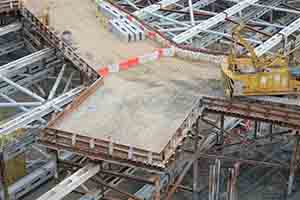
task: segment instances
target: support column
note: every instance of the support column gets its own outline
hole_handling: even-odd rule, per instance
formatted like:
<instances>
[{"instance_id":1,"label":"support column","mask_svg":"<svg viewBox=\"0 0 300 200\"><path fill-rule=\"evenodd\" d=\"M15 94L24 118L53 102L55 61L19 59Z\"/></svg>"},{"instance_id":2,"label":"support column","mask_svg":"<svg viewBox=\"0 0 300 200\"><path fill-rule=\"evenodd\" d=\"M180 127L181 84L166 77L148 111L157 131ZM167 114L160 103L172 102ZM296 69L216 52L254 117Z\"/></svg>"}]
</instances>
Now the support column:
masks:
<instances>
[{"instance_id":1,"label":"support column","mask_svg":"<svg viewBox=\"0 0 300 200\"><path fill-rule=\"evenodd\" d=\"M215 164L216 168L215 166L216 172L215 171L216 177L215 183L216 187L216 190L215 194L216 192L215 200L219 200L220 198L220 184L221 168L221 163L219 159L217 159L215 160Z\"/></svg>"},{"instance_id":2,"label":"support column","mask_svg":"<svg viewBox=\"0 0 300 200\"><path fill-rule=\"evenodd\" d=\"M258 127L258 122L256 121L254 121L254 137L253 135L254 139L257 139Z\"/></svg>"},{"instance_id":3,"label":"support column","mask_svg":"<svg viewBox=\"0 0 300 200\"><path fill-rule=\"evenodd\" d=\"M199 161L200 160L196 159L193 164L193 193L192 200L198 200L199 198Z\"/></svg>"},{"instance_id":4,"label":"support column","mask_svg":"<svg viewBox=\"0 0 300 200\"><path fill-rule=\"evenodd\" d=\"M232 196L231 191L232 191L231 189L232 185L232 181L234 174L234 170L233 168L229 168L228 171L229 175L228 173L227 186L227 191L226 200L232 200Z\"/></svg>"},{"instance_id":5,"label":"support column","mask_svg":"<svg viewBox=\"0 0 300 200\"><path fill-rule=\"evenodd\" d=\"M209 200L215 200L214 197L215 197L214 184L214 167L215 169L214 165L210 165L209 168Z\"/></svg>"},{"instance_id":6,"label":"support column","mask_svg":"<svg viewBox=\"0 0 300 200\"><path fill-rule=\"evenodd\" d=\"M273 139L273 124L271 124L273 123L269 124L269 129L270 141L274 140Z\"/></svg>"},{"instance_id":7,"label":"support column","mask_svg":"<svg viewBox=\"0 0 300 200\"><path fill-rule=\"evenodd\" d=\"M155 179L155 191L156 189L155 194L155 200L160 200L161 199L160 190L160 176L157 176Z\"/></svg>"},{"instance_id":8,"label":"support column","mask_svg":"<svg viewBox=\"0 0 300 200\"><path fill-rule=\"evenodd\" d=\"M294 181L295 173L295 172L297 168L297 160L299 152L299 146L300 138L298 134L297 135L296 133L295 138L293 149L293 152L291 162L290 169L290 173L288 185L288 195L291 195Z\"/></svg>"},{"instance_id":9,"label":"support column","mask_svg":"<svg viewBox=\"0 0 300 200\"><path fill-rule=\"evenodd\" d=\"M199 159L195 159L193 165L193 190L192 199L195 200L199 200L199 194L200 190L199 181ZM200 118L197 118L195 125L193 128L194 137L194 152L198 152L199 144L199 140L200 142L201 138L199 134L200 120Z\"/></svg>"},{"instance_id":10,"label":"support column","mask_svg":"<svg viewBox=\"0 0 300 200\"><path fill-rule=\"evenodd\" d=\"M224 117L223 113L220 117L220 133L218 139L218 141L217 141L219 145L222 145L224 141Z\"/></svg>"},{"instance_id":11,"label":"support column","mask_svg":"<svg viewBox=\"0 0 300 200\"><path fill-rule=\"evenodd\" d=\"M193 4L192 0L190 0L188 1L189 5L190 15L191 25L194 26L195 26L194 14L193 9Z\"/></svg>"},{"instance_id":12,"label":"support column","mask_svg":"<svg viewBox=\"0 0 300 200\"><path fill-rule=\"evenodd\" d=\"M239 174L240 163L238 161L236 164L235 162L234 168L229 170L230 174L229 180L228 183L229 185L227 187L228 191L227 189L227 200L235 200L237 199L237 195L236 188L237 178Z\"/></svg>"},{"instance_id":13,"label":"support column","mask_svg":"<svg viewBox=\"0 0 300 200\"><path fill-rule=\"evenodd\" d=\"M1 186L3 189L3 195L5 200L9 200L10 199L8 189L8 185L6 181L5 174L5 164L3 151L1 151L0 154L0 182Z\"/></svg>"}]
</instances>

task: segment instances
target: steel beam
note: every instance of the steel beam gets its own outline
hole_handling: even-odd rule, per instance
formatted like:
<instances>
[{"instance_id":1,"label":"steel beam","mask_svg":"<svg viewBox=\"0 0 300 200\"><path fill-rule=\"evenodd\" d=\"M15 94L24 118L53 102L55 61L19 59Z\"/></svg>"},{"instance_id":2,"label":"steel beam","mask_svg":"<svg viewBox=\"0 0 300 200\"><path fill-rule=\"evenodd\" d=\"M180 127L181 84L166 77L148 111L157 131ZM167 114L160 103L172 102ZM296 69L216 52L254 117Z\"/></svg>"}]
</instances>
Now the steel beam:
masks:
<instances>
[{"instance_id":1,"label":"steel beam","mask_svg":"<svg viewBox=\"0 0 300 200\"><path fill-rule=\"evenodd\" d=\"M0 135L8 135L12 132L19 128L22 128L27 125L38 120L42 117L56 110L56 107L61 107L69 103L73 100L75 96L79 94L83 89L82 87L78 87L52 100L47 102L41 106L35 108L26 113L23 114L4 124L0 125Z\"/></svg>"},{"instance_id":2,"label":"steel beam","mask_svg":"<svg viewBox=\"0 0 300 200\"><path fill-rule=\"evenodd\" d=\"M265 13L269 11L269 9L263 8L264 9L258 8L253 8L255 9L248 11L250 12L244 12L243 17L243 21L246 22L252 19L253 20L257 19L264 15ZM200 46L198 47L202 48L206 47L216 42L224 36L216 35L214 35L206 33L206 35L201 34L201 39L198 41L197 42ZM214 31L223 32L228 32L228 30L231 30L234 26L234 24L224 24L214 28ZM276 6L280 4L281 4L282 0L275 0L273 1L267 2L265 2L270 4L268 5ZM200 10L202 11L200 12L206 12L204 11ZM210 13L213 14L215 13Z\"/></svg>"},{"instance_id":3,"label":"steel beam","mask_svg":"<svg viewBox=\"0 0 300 200\"><path fill-rule=\"evenodd\" d=\"M39 102L18 102L14 103L0 103L0 107L22 107L26 106L27 107L32 107L39 106L42 104Z\"/></svg>"},{"instance_id":4,"label":"steel beam","mask_svg":"<svg viewBox=\"0 0 300 200\"><path fill-rule=\"evenodd\" d=\"M48 99L49 100L53 99L54 96L59 85L59 84L61 81L62 80L66 65L65 63L62 67L60 72L51 90L49 94Z\"/></svg>"},{"instance_id":5,"label":"steel beam","mask_svg":"<svg viewBox=\"0 0 300 200\"><path fill-rule=\"evenodd\" d=\"M0 81L2 78L2 80L16 88L28 95L38 100L39 101L43 102L46 100L44 99L38 95L34 93L28 89L17 84L13 81L1 75L0 76Z\"/></svg>"},{"instance_id":6,"label":"steel beam","mask_svg":"<svg viewBox=\"0 0 300 200\"><path fill-rule=\"evenodd\" d=\"M17 78L12 80L14 81L14 82L19 85L24 87L28 87L34 84L46 79L48 75L52 73L54 71L53 67L56 65L61 64L61 60L57 60L45 66L46 69L36 73L31 76L25 77L21 79ZM17 89L10 85L6 83L7 85L0 84L0 92L7 95L13 94L17 92ZM1 82L4 83L6 82Z\"/></svg>"},{"instance_id":7,"label":"steel beam","mask_svg":"<svg viewBox=\"0 0 300 200\"><path fill-rule=\"evenodd\" d=\"M286 40L287 37L296 31L299 30L300 26L300 18L299 18L293 22L278 33L273 36L265 42L256 48L255 51L257 55L257 56L261 56L266 53L281 42L281 41Z\"/></svg>"},{"instance_id":8,"label":"steel beam","mask_svg":"<svg viewBox=\"0 0 300 200\"><path fill-rule=\"evenodd\" d=\"M6 77L10 74L16 72L21 69L30 65L43 59L49 58L50 56L54 56L55 50L53 49L47 48L26 56L14 61L9 63L2 66L0 66L0 76L6 76Z\"/></svg>"},{"instance_id":9,"label":"steel beam","mask_svg":"<svg viewBox=\"0 0 300 200\"><path fill-rule=\"evenodd\" d=\"M300 138L298 134L297 136L296 134L293 148L293 152L290 167L290 172L288 184L288 195L291 195L292 193L293 187L295 176L296 171L298 167L297 165L298 161L299 153L299 148Z\"/></svg>"},{"instance_id":10,"label":"steel beam","mask_svg":"<svg viewBox=\"0 0 300 200\"><path fill-rule=\"evenodd\" d=\"M215 2L217 0L200 0L202 1L198 1L193 4L193 9L195 10L208 6L210 4ZM167 16L175 19L176 19L181 17L185 15L183 14L177 13L173 13ZM185 7L185 8L180 9L180 11L188 11L189 9L189 7Z\"/></svg>"},{"instance_id":11,"label":"steel beam","mask_svg":"<svg viewBox=\"0 0 300 200\"><path fill-rule=\"evenodd\" d=\"M10 24L6 26L0 28L0 36L3 36L12 32L14 32L20 30L22 28L22 24L20 23L14 23Z\"/></svg>"},{"instance_id":12,"label":"steel beam","mask_svg":"<svg viewBox=\"0 0 300 200\"><path fill-rule=\"evenodd\" d=\"M144 18L149 14L153 13L163 7L165 7L175 3L179 1L180 0L163 0L155 4L153 4L149 6L136 11L133 13L134 15L142 19L143 18Z\"/></svg>"},{"instance_id":13,"label":"steel beam","mask_svg":"<svg viewBox=\"0 0 300 200\"><path fill-rule=\"evenodd\" d=\"M0 56L2 56L17 50L23 48L25 46L24 42L20 41L22 42L11 42L4 45L1 45L0 48Z\"/></svg>"},{"instance_id":14,"label":"steel beam","mask_svg":"<svg viewBox=\"0 0 300 200\"><path fill-rule=\"evenodd\" d=\"M173 41L177 43L182 43L191 38L195 36L201 32L203 32L203 31L213 27L219 23L225 21L226 17L230 17L238 13L252 4L258 2L258 0L245 0L227 9L221 13L218 14L213 17L210 18L188 30L180 34L173 38Z\"/></svg>"},{"instance_id":15,"label":"steel beam","mask_svg":"<svg viewBox=\"0 0 300 200\"><path fill-rule=\"evenodd\" d=\"M38 200L58 200L62 199L78 187L89 179L94 176L98 173L100 169L99 165L92 164L88 164L88 165L82 168L69 177L65 179L60 183L52 189L37 199Z\"/></svg>"}]
</instances>

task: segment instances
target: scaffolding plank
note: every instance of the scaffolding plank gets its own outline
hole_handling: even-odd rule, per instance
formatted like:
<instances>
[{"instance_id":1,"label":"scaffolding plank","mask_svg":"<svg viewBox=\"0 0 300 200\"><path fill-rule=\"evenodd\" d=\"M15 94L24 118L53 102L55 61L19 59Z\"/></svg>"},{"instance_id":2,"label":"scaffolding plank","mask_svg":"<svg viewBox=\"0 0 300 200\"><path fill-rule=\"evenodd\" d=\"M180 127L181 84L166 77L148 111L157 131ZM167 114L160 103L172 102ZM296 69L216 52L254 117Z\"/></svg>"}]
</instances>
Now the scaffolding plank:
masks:
<instances>
[{"instance_id":1,"label":"scaffolding plank","mask_svg":"<svg viewBox=\"0 0 300 200\"><path fill-rule=\"evenodd\" d=\"M84 167L80 169L72 175L64 180L52 189L37 199L40 200L58 200L62 199L82 184L92 177L98 173L100 169L100 165L90 164L89 164Z\"/></svg>"},{"instance_id":2,"label":"scaffolding plank","mask_svg":"<svg viewBox=\"0 0 300 200\"><path fill-rule=\"evenodd\" d=\"M273 36L265 42L256 48L255 51L257 55L257 56L261 56L266 53L281 42L283 40L290 35L296 31L300 28L300 18L299 18L293 22L288 26L283 29L278 33Z\"/></svg>"},{"instance_id":3,"label":"scaffolding plank","mask_svg":"<svg viewBox=\"0 0 300 200\"><path fill-rule=\"evenodd\" d=\"M245 0L227 9L221 13L218 14L204 21L188 30L178 35L173 38L173 41L177 43L182 43L191 38L195 36L201 32L209 29L221 22L225 20L226 17L229 17L234 15L246 8L252 4L256 3L259 0Z\"/></svg>"}]
</instances>

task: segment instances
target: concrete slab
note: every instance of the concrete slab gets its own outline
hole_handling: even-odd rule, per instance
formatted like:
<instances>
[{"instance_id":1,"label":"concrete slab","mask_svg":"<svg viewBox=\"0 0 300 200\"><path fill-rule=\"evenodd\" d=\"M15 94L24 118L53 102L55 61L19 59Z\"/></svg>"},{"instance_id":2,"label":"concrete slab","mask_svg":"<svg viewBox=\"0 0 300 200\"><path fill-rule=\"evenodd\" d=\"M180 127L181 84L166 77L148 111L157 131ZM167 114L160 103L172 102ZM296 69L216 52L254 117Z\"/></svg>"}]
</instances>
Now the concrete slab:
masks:
<instances>
[{"instance_id":1,"label":"concrete slab","mask_svg":"<svg viewBox=\"0 0 300 200\"><path fill-rule=\"evenodd\" d=\"M104 79L104 85L99 88L96 92L89 97L76 109L72 112L65 115L62 119L57 121L52 128L108 141L111 139L115 143L138 148L153 152L160 153L183 121L198 98L200 94L220 94L219 90L214 90L211 86L215 84L219 74L218 67L207 63L193 63L173 58L163 58L162 60L141 66L109 76Z\"/></svg>"}]
</instances>

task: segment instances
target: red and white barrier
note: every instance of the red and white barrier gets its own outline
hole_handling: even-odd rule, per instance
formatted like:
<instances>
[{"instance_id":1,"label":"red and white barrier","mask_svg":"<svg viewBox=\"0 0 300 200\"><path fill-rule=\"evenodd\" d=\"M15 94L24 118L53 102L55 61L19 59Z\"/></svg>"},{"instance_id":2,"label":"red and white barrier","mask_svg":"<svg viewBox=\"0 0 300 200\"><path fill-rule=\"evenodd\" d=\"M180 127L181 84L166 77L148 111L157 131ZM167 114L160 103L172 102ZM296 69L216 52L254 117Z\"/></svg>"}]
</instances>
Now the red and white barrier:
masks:
<instances>
[{"instance_id":1,"label":"red and white barrier","mask_svg":"<svg viewBox=\"0 0 300 200\"><path fill-rule=\"evenodd\" d=\"M108 65L108 66L101 67L98 71L99 75L103 76L104 77L108 75L110 73L115 73L120 71L127 70L131 68L135 67L140 64L144 64L149 62L156 61L163 57L171 57L175 55L175 52L173 48L161 48L163 49L159 49L152 53L147 54L140 56L131 58L120 62L120 63Z\"/></svg>"},{"instance_id":2,"label":"red and white barrier","mask_svg":"<svg viewBox=\"0 0 300 200\"><path fill-rule=\"evenodd\" d=\"M170 47L174 48L176 56L180 58L197 61L205 61L213 63L218 64L222 63L224 59L224 56L208 54L209 53L198 52L191 50L185 49L174 45L169 41L162 36L156 32L152 30L150 30L141 23L134 17L127 13L114 6L113 4L106 2L104 3L108 4L120 13L120 15L124 16L123 20L124 19L127 19L143 30L146 37L157 42L163 46L166 47Z\"/></svg>"}]
</instances>

